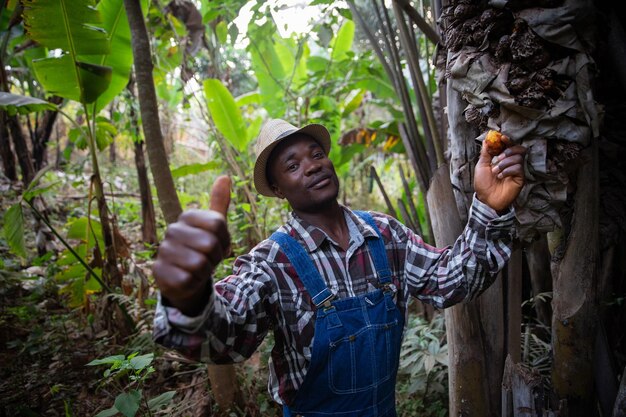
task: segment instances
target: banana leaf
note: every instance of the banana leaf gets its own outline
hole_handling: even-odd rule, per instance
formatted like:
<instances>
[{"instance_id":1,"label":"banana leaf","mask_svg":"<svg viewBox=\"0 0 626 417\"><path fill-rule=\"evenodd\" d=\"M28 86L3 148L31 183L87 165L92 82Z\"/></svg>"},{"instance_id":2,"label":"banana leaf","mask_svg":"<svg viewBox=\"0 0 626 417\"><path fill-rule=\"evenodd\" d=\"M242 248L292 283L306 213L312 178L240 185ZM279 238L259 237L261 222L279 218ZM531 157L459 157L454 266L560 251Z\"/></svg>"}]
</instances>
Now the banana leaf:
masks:
<instances>
[{"instance_id":1,"label":"banana leaf","mask_svg":"<svg viewBox=\"0 0 626 417\"><path fill-rule=\"evenodd\" d=\"M110 82L112 71L111 67L93 63L95 56L108 55L110 48L107 33L102 27L94 26L103 22L100 14L89 1L79 0L24 0L24 26L31 39L53 51L60 50L60 55L33 61L36 77L48 93L87 104L92 103L106 90Z\"/></svg>"}]
</instances>

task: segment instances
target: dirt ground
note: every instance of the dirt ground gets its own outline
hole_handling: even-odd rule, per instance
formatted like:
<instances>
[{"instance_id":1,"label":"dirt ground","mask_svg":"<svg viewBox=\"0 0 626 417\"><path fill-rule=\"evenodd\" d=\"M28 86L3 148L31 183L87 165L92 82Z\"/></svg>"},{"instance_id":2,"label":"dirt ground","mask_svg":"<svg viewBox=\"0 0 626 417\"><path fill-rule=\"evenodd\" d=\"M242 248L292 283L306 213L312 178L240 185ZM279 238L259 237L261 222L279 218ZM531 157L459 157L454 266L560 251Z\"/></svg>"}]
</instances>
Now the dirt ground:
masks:
<instances>
[{"instance_id":1,"label":"dirt ground","mask_svg":"<svg viewBox=\"0 0 626 417\"><path fill-rule=\"evenodd\" d=\"M108 366L86 366L92 360L113 355L130 354L133 349L141 350L141 354L154 352L154 372L147 377L143 387L144 398L151 398L170 390L177 391L171 403L161 409L156 415L199 417L204 416L243 416L278 415L279 410L270 403L265 392L265 381L261 380L263 373L257 357L236 368L241 384L241 410L220 413L212 399L206 366L189 361L172 351L166 351L151 342L149 312L139 321L145 328L122 344L117 341L118 337L105 330L97 331L83 312L64 307L54 289L35 285L24 285L24 280L3 272L0 276L0 417L33 416L92 416L113 406L117 394L134 387L127 379L104 383L103 373ZM140 411L136 415L150 415Z\"/></svg>"}]
</instances>

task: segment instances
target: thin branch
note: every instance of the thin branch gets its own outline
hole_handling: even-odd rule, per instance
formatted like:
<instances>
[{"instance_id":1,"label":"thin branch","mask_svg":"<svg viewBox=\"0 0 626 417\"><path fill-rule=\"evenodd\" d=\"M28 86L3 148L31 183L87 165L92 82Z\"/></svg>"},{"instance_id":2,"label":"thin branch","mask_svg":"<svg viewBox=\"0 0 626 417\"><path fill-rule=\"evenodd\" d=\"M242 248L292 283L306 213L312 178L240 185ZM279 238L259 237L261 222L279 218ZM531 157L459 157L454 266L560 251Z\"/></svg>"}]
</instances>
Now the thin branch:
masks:
<instances>
[{"instance_id":1,"label":"thin branch","mask_svg":"<svg viewBox=\"0 0 626 417\"><path fill-rule=\"evenodd\" d=\"M392 0L398 3L409 17L427 37L429 40L435 44L442 42L437 32L419 13L416 9L411 6L409 0Z\"/></svg>"}]
</instances>

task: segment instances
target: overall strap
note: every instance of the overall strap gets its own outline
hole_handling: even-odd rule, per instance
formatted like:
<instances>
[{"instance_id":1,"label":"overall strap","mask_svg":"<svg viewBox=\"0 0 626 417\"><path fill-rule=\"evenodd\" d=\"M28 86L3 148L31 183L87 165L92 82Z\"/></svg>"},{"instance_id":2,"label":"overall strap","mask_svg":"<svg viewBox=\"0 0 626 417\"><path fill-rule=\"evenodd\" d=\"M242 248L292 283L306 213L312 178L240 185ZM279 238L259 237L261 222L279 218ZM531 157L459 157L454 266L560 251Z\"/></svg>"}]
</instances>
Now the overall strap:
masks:
<instances>
[{"instance_id":1,"label":"overall strap","mask_svg":"<svg viewBox=\"0 0 626 417\"><path fill-rule=\"evenodd\" d=\"M364 220L376 231L378 238L373 238L367 239L367 243L379 276L379 283L384 284L391 283L391 271L389 267L383 239L379 229L370 213L363 211L358 211L356 210L353 212Z\"/></svg>"},{"instance_id":2,"label":"overall strap","mask_svg":"<svg viewBox=\"0 0 626 417\"><path fill-rule=\"evenodd\" d=\"M320 306L332 298L333 295L327 287L324 281L312 261L309 255L305 250L294 238L287 234L282 232L274 232L269 238L277 242L292 264L316 306Z\"/></svg>"}]
</instances>

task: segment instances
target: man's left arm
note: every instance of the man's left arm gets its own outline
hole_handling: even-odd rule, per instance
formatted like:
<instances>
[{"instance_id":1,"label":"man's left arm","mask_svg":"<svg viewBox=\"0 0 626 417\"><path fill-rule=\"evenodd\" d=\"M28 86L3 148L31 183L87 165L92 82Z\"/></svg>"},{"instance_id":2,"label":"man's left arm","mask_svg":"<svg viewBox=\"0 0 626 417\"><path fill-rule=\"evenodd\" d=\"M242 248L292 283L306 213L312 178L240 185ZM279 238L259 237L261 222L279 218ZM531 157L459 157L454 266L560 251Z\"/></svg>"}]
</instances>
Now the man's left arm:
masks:
<instances>
[{"instance_id":1,"label":"man's left arm","mask_svg":"<svg viewBox=\"0 0 626 417\"><path fill-rule=\"evenodd\" d=\"M501 153L494 157L490 156L484 141L479 161L475 169L475 193L468 222L463 232L452 246L439 249L431 247L410 232L407 240L405 274L407 289L409 293L442 309L462 301L474 298L490 286L497 274L506 264L510 258L514 223L514 213L511 206L524 185L524 171L523 166L525 150L523 146L513 145L504 137L508 147Z\"/></svg>"}]
</instances>

